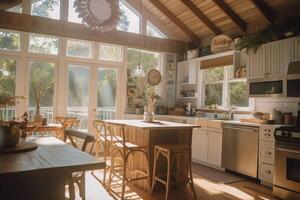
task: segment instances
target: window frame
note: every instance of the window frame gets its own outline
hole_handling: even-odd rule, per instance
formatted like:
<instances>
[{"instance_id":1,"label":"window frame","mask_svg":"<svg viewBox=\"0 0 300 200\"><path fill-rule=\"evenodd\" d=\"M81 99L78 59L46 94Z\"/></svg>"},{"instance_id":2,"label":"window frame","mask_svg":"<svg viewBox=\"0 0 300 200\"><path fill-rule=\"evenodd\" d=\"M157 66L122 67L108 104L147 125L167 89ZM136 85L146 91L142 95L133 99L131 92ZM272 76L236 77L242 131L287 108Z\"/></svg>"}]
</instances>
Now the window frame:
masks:
<instances>
[{"instance_id":1,"label":"window frame","mask_svg":"<svg viewBox=\"0 0 300 200\"><path fill-rule=\"evenodd\" d=\"M11 49L4 49L0 48L0 52L3 51L9 52L13 52L17 53L21 52L23 48L21 47L23 47L22 44L22 32L15 31L6 29L0 29L0 32L5 32L18 34L19 36L20 41L19 42L19 49L15 50Z\"/></svg>"},{"instance_id":2,"label":"window frame","mask_svg":"<svg viewBox=\"0 0 300 200\"><path fill-rule=\"evenodd\" d=\"M217 105L220 106L222 107L220 108L227 108L232 106L234 105L230 105L230 83L245 82L247 82L247 78L231 78L230 75L230 71L234 66L235 65L231 65L227 66L224 66L223 68L224 72L224 76L223 80L217 81L211 81L205 82L204 78L205 74L205 70L207 70L208 69L200 70L201 78L201 85L200 83L201 87L202 85L201 98L202 96L200 104L202 108L207 108L210 106L205 105L205 86L208 85L217 84L221 84L222 82L222 105ZM249 97L249 102L248 107L237 107L236 106L237 110L250 111L250 109L252 106L252 100L251 102Z\"/></svg>"},{"instance_id":3,"label":"window frame","mask_svg":"<svg viewBox=\"0 0 300 200\"><path fill-rule=\"evenodd\" d=\"M146 20L145 27L146 25L145 29L146 27L146 35L150 36L151 37L159 38L164 39L168 39L168 37L161 31L152 23L148 20ZM152 29L153 29L160 35L162 36L160 37L152 36L147 34L147 29L149 25Z\"/></svg>"},{"instance_id":4,"label":"window frame","mask_svg":"<svg viewBox=\"0 0 300 200\"><path fill-rule=\"evenodd\" d=\"M121 3L136 15L139 19L139 28L138 32L125 31L121 30L118 29L118 24L116 30L118 31L132 33L138 34L142 34L143 25L142 20L143 22L143 17L140 12L139 12L132 6L127 2L125 1L127 0L119 0L119 4Z\"/></svg>"},{"instance_id":5,"label":"window frame","mask_svg":"<svg viewBox=\"0 0 300 200\"><path fill-rule=\"evenodd\" d=\"M45 35L33 33L29 33L28 36L28 40L27 47L28 45L27 52L27 53L35 55L36 55L53 56L51 57L55 56L56 57L60 55L61 51L60 49L61 38L56 36ZM58 44L57 47L57 54L46 53L32 52L30 50L30 46L31 36L38 37L53 38L57 39Z\"/></svg>"},{"instance_id":6,"label":"window frame","mask_svg":"<svg viewBox=\"0 0 300 200\"><path fill-rule=\"evenodd\" d=\"M107 43L98 43L98 58L100 61L107 62L113 62L120 63L124 62L124 48L122 46L118 45L111 44ZM111 46L120 48L121 50L121 60L115 60L103 59L100 57L101 51L101 45Z\"/></svg>"},{"instance_id":7,"label":"window frame","mask_svg":"<svg viewBox=\"0 0 300 200\"><path fill-rule=\"evenodd\" d=\"M30 6L29 14L33 16L42 17L47 19L58 20L62 20L62 15L63 1L65 0L58 0L59 2L59 9L58 16L59 14L58 18L47 17L36 15L35 16L32 12L33 8L32 10L32 4L33 6L32 0L29 0L29 8Z\"/></svg>"},{"instance_id":8,"label":"window frame","mask_svg":"<svg viewBox=\"0 0 300 200\"><path fill-rule=\"evenodd\" d=\"M95 51L95 43L91 41L81 40L76 39L66 38L66 44L65 53L64 55L68 58L74 58L81 59L85 60L85 59L89 60L94 59ZM79 42L87 43L91 45L91 49L90 56L88 57L84 57L78 56L68 55L68 41L72 41Z\"/></svg>"}]
</instances>

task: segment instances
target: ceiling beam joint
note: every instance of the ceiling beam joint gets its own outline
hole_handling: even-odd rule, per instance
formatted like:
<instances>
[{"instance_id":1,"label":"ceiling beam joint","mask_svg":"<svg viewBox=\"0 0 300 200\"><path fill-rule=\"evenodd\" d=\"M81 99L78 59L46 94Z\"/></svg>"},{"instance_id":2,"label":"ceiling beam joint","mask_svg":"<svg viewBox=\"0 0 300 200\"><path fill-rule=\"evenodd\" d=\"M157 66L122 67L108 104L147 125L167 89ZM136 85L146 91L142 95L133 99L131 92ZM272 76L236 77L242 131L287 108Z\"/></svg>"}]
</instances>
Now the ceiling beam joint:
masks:
<instances>
[{"instance_id":1,"label":"ceiling beam joint","mask_svg":"<svg viewBox=\"0 0 300 200\"><path fill-rule=\"evenodd\" d=\"M213 0L216 5L222 10L224 11L222 12L225 12L228 17L238 26L241 31L246 32L247 30L247 24L232 10L229 5L228 5L223 1L225 0Z\"/></svg>"},{"instance_id":2,"label":"ceiling beam joint","mask_svg":"<svg viewBox=\"0 0 300 200\"><path fill-rule=\"evenodd\" d=\"M191 40L196 41L200 41L200 38L192 31L181 21L164 5L158 0L149 0L156 8L166 16L177 26L186 34L190 37Z\"/></svg>"},{"instance_id":3,"label":"ceiling beam joint","mask_svg":"<svg viewBox=\"0 0 300 200\"><path fill-rule=\"evenodd\" d=\"M271 22L271 24L275 22L275 14L268 6L264 0L252 0L252 1L255 6L263 16L267 19L270 24Z\"/></svg>"},{"instance_id":4,"label":"ceiling beam joint","mask_svg":"<svg viewBox=\"0 0 300 200\"><path fill-rule=\"evenodd\" d=\"M217 35L221 34L222 32L216 25L212 23L208 17L198 8L197 7L191 0L181 0L182 3L195 15L214 33Z\"/></svg>"}]
</instances>

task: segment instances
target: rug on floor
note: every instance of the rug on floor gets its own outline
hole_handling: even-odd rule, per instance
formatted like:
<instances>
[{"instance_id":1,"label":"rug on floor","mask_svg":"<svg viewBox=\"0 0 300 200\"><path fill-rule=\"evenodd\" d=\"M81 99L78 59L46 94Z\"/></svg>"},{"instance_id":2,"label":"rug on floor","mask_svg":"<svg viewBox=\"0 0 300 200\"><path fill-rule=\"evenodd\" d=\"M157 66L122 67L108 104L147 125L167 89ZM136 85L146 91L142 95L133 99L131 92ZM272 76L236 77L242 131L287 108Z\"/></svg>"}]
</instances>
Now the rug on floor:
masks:
<instances>
[{"instance_id":1,"label":"rug on floor","mask_svg":"<svg viewBox=\"0 0 300 200\"><path fill-rule=\"evenodd\" d=\"M192 165L192 171L195 179L198 176L202 177L221 183L228 184L238 182L246 180L245 179L241 177L233 175L229 173L225 172L215 169L202 165L194 163Z\"/></svg>"}]
</instances>

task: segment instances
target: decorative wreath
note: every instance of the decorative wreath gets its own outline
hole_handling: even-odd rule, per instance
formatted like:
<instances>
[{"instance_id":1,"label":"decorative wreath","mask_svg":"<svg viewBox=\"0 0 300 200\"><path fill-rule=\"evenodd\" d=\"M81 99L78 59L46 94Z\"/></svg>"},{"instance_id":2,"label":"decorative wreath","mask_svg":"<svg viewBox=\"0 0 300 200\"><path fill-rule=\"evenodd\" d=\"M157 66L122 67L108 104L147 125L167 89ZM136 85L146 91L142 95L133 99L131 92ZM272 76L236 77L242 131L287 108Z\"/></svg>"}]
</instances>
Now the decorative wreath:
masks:
<instances>
[{"instance_id":1,"label":"decorative wreath","mask_svg":"<svg viewBox=\"0 0 300 200\"><path fill-rule=\"evenodd\" d=\"M115 28L119 20L120 16L119 4L119 0L106 0L107 3L110 4L111 11L111 15L109 19L103 20L100 19L92 12L91 7L91 1L93 1L93 0L75 0L74 3L74 7L77 14L78 12L78 17L82 19L83 23L90 28L94 30L103 31L109 30ZM98 1L99 0L95 0L94 1Z\"/></svg>"}]
</instances>

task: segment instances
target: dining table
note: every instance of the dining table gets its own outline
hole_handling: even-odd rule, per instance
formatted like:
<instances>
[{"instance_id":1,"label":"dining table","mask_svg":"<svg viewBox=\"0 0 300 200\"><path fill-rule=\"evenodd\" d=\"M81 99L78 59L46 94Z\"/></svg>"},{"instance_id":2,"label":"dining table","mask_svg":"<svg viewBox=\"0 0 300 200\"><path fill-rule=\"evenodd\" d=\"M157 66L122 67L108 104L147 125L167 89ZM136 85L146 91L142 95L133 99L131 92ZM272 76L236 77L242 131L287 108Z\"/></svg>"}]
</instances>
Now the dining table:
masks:
<instances>
[{"instance_id":1,"label":"dining table","mask_svg":"<svg viewBox=\"0 0 300 200\"><path fill-rule=\"evenodd\" d=\"M141 120L104 120L104 122L108 124L125 125L125 133L127 142L135 144L139 146L147 146L148 156L148 162L143 155L136 153L133 158L129 161L129 167L146 172L150 168L150 174L149 181L151 186L152 182L152 178L154 163L154 149L155 145L181 145L192 146L192 136L194 128L199 128L200 126L181 123L170 122L164 121L158 121L148 122ZM162 160L158 160L158 170L160 174L166 173L166 163ZM138 181L133 184L141 189L148 190L147 181ZM179 171L187 171L187 168L185 159L181 159L178 164ZM186 174L186 178L179 184L183 184L187 183L187 172Z\"/></svg>"},{"instance_id":2,"label":"dining table","mask_svg":"<svg viewBox=\"0 0 300 200\"><path fill-rule=\"evenodd\" d=\"M61 200L65 199L65 188L67 177L74 172L79 172L91 170L103 169L105 166L105 162L75 148L54 137L28 137L25 141L36 143L38 148L26 152L10 153L0 154L0 199L7 200Z\"/></svg>"}]
</instances>

